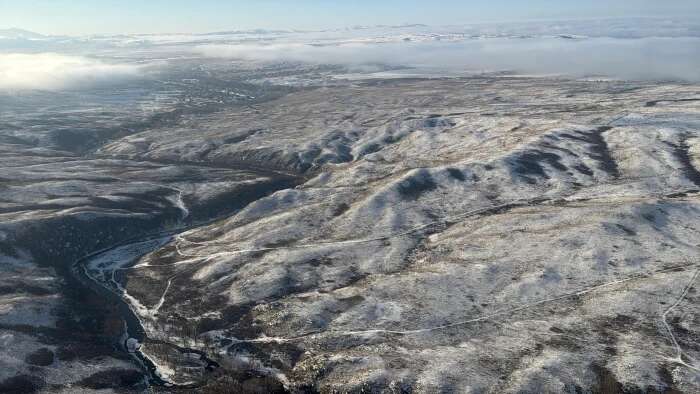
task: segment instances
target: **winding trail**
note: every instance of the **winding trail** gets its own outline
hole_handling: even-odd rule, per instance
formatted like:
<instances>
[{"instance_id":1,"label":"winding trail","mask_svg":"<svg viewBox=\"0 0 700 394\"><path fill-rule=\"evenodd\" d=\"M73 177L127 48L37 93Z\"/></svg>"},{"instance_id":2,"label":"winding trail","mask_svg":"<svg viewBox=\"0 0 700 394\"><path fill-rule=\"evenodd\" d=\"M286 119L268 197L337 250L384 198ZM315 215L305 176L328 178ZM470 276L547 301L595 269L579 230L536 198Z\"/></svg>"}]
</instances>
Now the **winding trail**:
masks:
<instances>
[{"instance_id":1,"label":"winding trail","mask_svg":"<svg viewBox=\"0 0 700 394\"><path fill-rule=\"evenodd\" d=\"M151 309L151 313L154 315L158 313L160 309L163 305L165 301L165 298L169 290L174 279L174 277L168 280L166 287L161 296L158 303Z\"/></svg>"},{"instance_id":2,"label":"winding trail","mask_svg":"<svg viewBox=\"0 0 700 394\"><path fill-rule=\"evenodd\" d=\"M698 268L687 285L686 285L675 303L665 310L662 316L662 322L668 332L670 338L673 345L677 352L676 357L671 360L694 370L700 372L700 367L689 365L683 358L684 354L674 334L672 329L668 323L667 318L670 312L671 312L686 298L688 291L692 288L700 273L700 268ZM686 355L686 357L690 357Z\"/></svg>"},{"instance_id":3,"label":"winding trail","mask_svg":"<svg viewBox=\"0 0 700 394\"><path fill-rule=\"evenodd\" d=\"M233 250L215 253L199 254L186 253L180 248L180 243L199 246L216 247L230 247L230 244L215 241L203 242L191 241L185 238L184 233L176 234L174 245L177 253L181 256L190 259L180 261L170 264L160 265L164 267L198 263L211 260L216 257L283 250L305 249L328 246L361 244L375 242L379 242L410 235L428 229L440 226L448 226L468 218L490 213L496 213L526 206L566 204L599 200L607 198L572 198L564 196L556 198L545 198L519 199L504 203L471 210L460 214L445 217L398 232L374 237L348 240L318 242L305 244ZM679 189L662 192L657 195L639 196L633 196L626 198L617 198L621 201L638 200L645 200L657 198L672 198L671 196L683 193L697 193L698 190ZM134 269L152 267L158 267L150 265L140 265L131 268ZM658 176L647 177L638 179L661 178ZM609 184L617 184L622 182L618 180ZM605 185L605 183L599 183L594 186ZM628 178L624 181L627 181L638 178Z\"/></svg>"},{"instance_id":4,"label":"winding trail","mask_svg":"<svg viewBox=\"0 0 700 394\"><path fill-rule=\"evenodd\" d=\"M350 330L331 330L314 332L298 336L285 338L273 337L264 337L253 339L243 339L228 338L237 343L278 343L293 342L326 335L357 336L384 334L406 336L427 333L466 325L474 323L493 320L493 318L512 314L546 304L571 298L575 298L610 287L637 280L649 278L656 275L700 266L700 261L686 264L669 267L653 271L641 272L630 275L628 277L595 285L560 295L528 303L521 304L517 306L482 315L474 318L451 323L423 328L404 330L376 329ZM699 267L693 278L693 282L700 273ZM689 284L684 291L683 298L691 286ZM674 307L683 300L679 299ZM678 350L680 348L674 338Z\"/></svg>"}]
</instances>

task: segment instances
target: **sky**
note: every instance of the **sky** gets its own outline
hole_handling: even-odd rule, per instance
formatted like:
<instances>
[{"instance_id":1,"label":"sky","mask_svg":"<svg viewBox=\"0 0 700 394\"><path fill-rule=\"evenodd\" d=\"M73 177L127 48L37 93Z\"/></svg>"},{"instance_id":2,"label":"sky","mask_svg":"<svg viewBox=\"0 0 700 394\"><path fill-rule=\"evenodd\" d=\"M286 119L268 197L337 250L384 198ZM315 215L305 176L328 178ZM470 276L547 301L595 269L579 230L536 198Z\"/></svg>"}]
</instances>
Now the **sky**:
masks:
<instances>
[{"instance_id":1,"label":"sky","mask_svg":"<svg viewBox=\"0 0 700 394\"><path fill-rule=\"evenodd\" d=\"M278 29L316 29L335 28L362 25L420 23L432 25L447 25L486 22L501 22L543 19L573 19L619 17L650 17L669 16L700 17L700 0L487 0L344 0L96 0L0 0L0 28L21 28L44 34L69 35L150 33L190 33L259 28Z\"/></svg>"}]
</instances>

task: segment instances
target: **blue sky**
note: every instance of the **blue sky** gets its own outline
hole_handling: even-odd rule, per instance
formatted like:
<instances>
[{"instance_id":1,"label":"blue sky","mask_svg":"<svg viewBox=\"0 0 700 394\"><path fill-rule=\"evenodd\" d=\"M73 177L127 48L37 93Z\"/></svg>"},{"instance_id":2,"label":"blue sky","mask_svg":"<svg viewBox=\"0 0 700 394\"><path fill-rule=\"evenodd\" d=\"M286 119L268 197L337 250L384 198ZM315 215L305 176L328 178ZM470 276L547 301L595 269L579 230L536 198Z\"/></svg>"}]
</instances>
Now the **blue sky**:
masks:
<instances>
[{"instance_id":1,"label":"blue sky","mask_svg":"<svg viewBox=\"0 0 700 394\"><path fill-rule=\"evenodd\" d=\"M311 29L341 27L356 25L418 23L438 25L542 19L571 19L632 16L683 16L700 17L700 0L488 0L438 0L428 1L406 0L355 0L341 1L319 0L16 0L0 0L0 28L18 27L46 34L97 34L179 32L201 32L236 29L265 28L282 28Z\"/></svg>"}]
</instances>

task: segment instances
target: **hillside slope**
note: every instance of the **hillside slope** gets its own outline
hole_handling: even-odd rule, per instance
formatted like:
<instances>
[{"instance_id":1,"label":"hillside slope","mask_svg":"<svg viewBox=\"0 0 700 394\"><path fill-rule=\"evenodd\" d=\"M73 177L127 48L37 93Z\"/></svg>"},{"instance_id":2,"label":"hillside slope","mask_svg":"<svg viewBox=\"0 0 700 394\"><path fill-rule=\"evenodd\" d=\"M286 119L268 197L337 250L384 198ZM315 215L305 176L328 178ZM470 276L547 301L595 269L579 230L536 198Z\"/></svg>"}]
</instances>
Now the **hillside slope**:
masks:
<instances>
[{"instance_id":1,"label":"hillside slope","mask_svg":"<svg viewBox=\"0 0 700 394\"><path fill-rule=\"evenodd\" d=\"M230 218L176 235L173 241L145 256L125 274L122 285L152 338L180 342L207 352L229 368L249 368L277 378L290 391L353 392L567 392L616 390L699 391L698 385L697 262L700 179L700 94L696 86L507 77L483 78L375 80L301 91L245 110L188 117L165 133L155 128L104 145L99 153L139 160L199 161L221 165L247 164L306 176L305 183L257 200ZM181 367L148 343L143 350L178 375Z\"/></svg>"}]
</instances>

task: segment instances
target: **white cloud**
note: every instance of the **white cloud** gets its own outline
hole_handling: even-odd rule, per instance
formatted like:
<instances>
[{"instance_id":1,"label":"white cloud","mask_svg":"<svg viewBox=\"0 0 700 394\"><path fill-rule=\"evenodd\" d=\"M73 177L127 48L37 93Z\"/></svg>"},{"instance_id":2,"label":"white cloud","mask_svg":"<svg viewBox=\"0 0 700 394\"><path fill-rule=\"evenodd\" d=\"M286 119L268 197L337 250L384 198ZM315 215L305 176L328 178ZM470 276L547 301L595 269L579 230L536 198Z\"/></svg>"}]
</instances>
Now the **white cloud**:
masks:
<instances>
[{"instance_id":1,"label":"white cloud","mask_svg":"<svg viewBox=\"0 0 700 394\"><path fill-rule=\"evenodd\" d=\"M449 71L512 71L539 74L559 74L575 76L602 75L625 79L674 79L700 81L700 37L653 37L629 39L602 37L572 39L550 36L523 38L491 38L469 39L453 42L434 41L381 43L372 42L329 45L322 46L296 43L222 45L204 45L196 48L196 52L204 56L263 61L295 61L325 64L358 65L372 63L437 68Z\"/></svg>"},{"instance_id":2,"label":"white cloud","mask_svg":"<svg viewBox=\"0 0 700 394\"><path fill-rule=\"evenodd\" d=\"M88 88L98 85L110 84L142 76L142 66L121 64L112 64L89 58L51 53L25 54L16 53L0 54L0 90L19 90L34 89L51 90Z\"/></svg>"}]
</instances>

